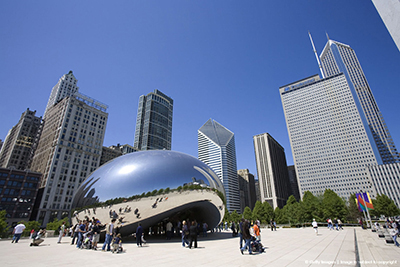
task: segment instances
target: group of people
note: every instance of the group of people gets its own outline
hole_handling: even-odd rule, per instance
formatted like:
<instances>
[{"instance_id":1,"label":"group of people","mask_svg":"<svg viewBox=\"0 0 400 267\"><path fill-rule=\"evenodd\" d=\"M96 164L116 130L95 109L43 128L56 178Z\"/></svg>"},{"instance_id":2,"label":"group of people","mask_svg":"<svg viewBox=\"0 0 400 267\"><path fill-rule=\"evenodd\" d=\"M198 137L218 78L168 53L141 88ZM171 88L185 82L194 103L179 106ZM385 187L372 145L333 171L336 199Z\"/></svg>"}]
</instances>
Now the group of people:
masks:
<instances>
[{"instance_id":1,"label":"group of people","mask_svg":"<svg viewBox=\"0 0 400 267\"><path fill-rule=\"evenodd\" d=\"M30 244L30 246L37 246L43 242L45 240L43 239L46 233L46 229L45 228L41 228L37 231L34 229L32 229L30 235L30 239L32 239L32 241ZM23 223L19 223L14 227L13 232L12 231L13 237L11 243L18 243L23 232L26 228L26 227Z\"/></svg>"},{"instance_id":2,"label":"group of people","mask_svg":"<svg viewBox=\"0 0 400 267\"><path fill-rule=\"evenodd\" d=\"M338 232L340 228L342 231L343 229L343 225L340 219L334 218L333 222L331 218L329 218L328 217L327 222L328 229L333 230L334 230L334 226Z\"/></svg>"}]
</instances>

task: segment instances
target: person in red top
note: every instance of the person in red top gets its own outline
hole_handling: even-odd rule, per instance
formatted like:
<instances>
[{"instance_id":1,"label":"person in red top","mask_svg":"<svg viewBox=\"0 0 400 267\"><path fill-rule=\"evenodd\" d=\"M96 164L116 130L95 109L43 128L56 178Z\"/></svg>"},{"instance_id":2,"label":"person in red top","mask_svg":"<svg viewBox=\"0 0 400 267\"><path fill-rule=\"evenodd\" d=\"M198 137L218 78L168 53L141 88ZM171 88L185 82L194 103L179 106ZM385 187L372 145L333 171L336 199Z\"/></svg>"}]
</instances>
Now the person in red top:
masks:
<instances>
[{"instance_id":1,"label":"person in red top","mask_svg":"<svg viewBox=\"0 0 400 267\"><path fill-rule=\"evenodd\" d=\"M260 230L259 226L255 223L253 227L254 231L254 234L257 241L261 241Z\"/></svg>"}]
</instances>

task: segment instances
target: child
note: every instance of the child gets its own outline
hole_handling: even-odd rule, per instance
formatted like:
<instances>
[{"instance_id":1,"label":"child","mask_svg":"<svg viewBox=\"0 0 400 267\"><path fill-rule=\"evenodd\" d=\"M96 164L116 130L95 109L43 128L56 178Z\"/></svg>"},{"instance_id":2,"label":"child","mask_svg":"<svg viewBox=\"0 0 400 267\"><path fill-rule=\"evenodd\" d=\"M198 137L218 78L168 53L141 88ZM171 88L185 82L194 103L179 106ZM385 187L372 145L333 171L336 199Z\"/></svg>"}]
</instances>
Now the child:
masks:
<instances>
[{"instance_id":1,"label":"child","mask_svg":"<svg viewBox=\"0 0 400 267\"><path fill-rule=\"evenodd\" d=\"M118 253L123 251L122 244L121 234L117 234L117 235L113 240L112 249L112 253L116 252Z\"/></svg>"}]
</instances>

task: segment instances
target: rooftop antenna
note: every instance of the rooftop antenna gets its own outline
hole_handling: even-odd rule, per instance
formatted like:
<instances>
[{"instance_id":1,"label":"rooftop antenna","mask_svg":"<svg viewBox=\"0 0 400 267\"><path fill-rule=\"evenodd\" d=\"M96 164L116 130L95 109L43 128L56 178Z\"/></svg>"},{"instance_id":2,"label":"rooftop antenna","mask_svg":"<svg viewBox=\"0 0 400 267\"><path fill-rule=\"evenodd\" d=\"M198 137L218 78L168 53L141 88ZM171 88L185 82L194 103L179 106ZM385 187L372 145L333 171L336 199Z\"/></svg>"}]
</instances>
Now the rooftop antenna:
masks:
<instances>
[{"instance_id":1,"label":"rooftop antenna","mask_svg":"<svg viewBox=\"0 0 400 267\"><path fill-rule=\"evenodd\" d=\"M309 36L313 49L314 52L317 60L318 64L321 74L322 78L325 78L322 68L321 64L320 63L319 56L318 58L317 52L315 48L313 40L309 31L308 32Z\"/></svg>"},{"instance_id":2,"label":"rooftop antenna","mask_svg":"<svg viewBox=\"0 0 400 267\"><path fill-rule=\"evenodd\" d=\"M326 31L326 35L328 42L330 39L328 33Z\"/></svg>"}]
</instances>

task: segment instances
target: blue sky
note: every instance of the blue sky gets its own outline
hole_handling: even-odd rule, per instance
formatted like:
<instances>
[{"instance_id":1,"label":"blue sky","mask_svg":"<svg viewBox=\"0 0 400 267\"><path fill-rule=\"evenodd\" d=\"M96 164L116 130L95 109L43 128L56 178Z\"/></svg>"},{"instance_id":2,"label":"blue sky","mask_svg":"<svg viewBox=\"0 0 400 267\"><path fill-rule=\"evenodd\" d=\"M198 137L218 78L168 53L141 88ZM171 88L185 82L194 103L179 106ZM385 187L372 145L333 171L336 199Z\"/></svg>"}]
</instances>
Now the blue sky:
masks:
<instances>
[{"instance_id":1,"label":"blue sky","mask_svg":"<svg viewBox=\"0 0 400 267\"><path fill-rule=\"evenodd\" d=\"M26 109L36 110L38 116L42 116L52 88L61 76L73 70L81 92L108 105L109 115L104 145L133 143L138 101L139 96L158 89L174 99L172 149L197 157L197 131L210 117L235 133L238 170L247 168L256 175L255 161L252 136L268 131L285 149L288 165L293 164L291 150L278 88L287 84L318 73L319 69L308 36L308 30L312 33L317 51L321 52L326 42L326 31L331 39L350 45L355 50L374 95L396 144L400 146L400 126L398 122L398 108L400 76L400 53L370 0L349 0L225 1L206 0L168 1L8 1L2 0L0 4L0 82L1 103L0 139L4 140L9 129L14 126Z\"/></svg>"}]
</instances>

